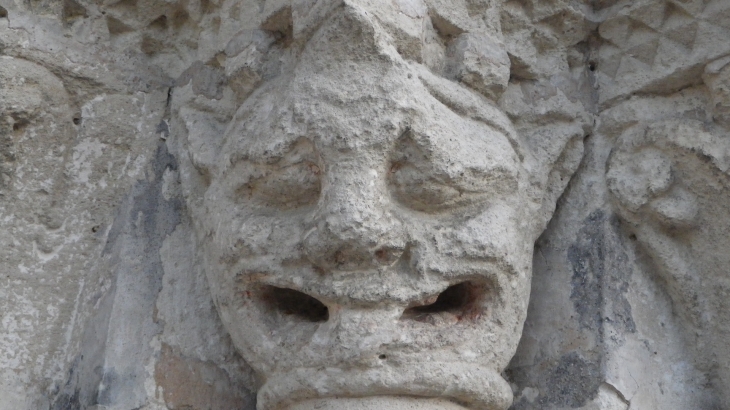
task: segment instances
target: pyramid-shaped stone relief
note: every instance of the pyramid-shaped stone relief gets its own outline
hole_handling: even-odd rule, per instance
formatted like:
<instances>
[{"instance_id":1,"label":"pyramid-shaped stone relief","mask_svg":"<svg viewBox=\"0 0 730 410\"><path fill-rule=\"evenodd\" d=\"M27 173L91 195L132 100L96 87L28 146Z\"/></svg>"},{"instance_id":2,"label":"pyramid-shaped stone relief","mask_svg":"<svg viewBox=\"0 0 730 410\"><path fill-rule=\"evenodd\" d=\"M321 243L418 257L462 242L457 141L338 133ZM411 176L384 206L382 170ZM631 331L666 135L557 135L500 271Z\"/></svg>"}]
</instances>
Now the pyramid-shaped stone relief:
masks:
<instances>
[{"instance_id":1,"label":"pyramid-shaped stone relief","mask_svg":"<svg viewBox=\"0 0 730 410\"><path fill-rule=\"evenodd\" d=\"M609 92L605 97L609 99L638 88L647 87L659 87L663 77L671 76L673 78L685 71L690 72L699 61L709 61L730 51L730 1L722 0L656 0L649 2L641 2L634 7L626 7L604 21L599 27L599 35L604 42L599 53L599 72Z\"/></svg>"}]
</instances>

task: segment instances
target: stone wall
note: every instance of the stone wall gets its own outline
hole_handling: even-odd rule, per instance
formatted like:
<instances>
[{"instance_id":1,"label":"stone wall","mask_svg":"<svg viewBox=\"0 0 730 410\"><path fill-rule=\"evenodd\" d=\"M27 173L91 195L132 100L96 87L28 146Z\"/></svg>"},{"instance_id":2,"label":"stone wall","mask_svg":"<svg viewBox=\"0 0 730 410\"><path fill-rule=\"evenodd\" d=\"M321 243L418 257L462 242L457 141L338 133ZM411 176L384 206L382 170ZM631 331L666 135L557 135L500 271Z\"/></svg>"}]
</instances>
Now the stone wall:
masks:
<instances>
[{"instance_id":1,"label":"stone wall","mask_svg":"<svg viewBox=\"0 0 730 410\"><path fill-rule=\"evenodd\" d=\"M730 0L392 0L0 0L0 410L149 409L319 408L307 400L335 386L307 387L301 407L274 407L287 386L273 383L276 366L295 366L308 347L275 350L279 358L295 352L291 362L270 364L263 349L245 343L265 339L261 326L227 314L225 290L210 266L266 245L265 253L289 263L285 238L271 245L253 225L246 232L252 243L231 241L233 257L217 234L240 215L221 221L209 215L231 209L210 194L225 171L237 134L295 129L299 121L324 132L338 127L349 149L387 119L399 133L470 131L446 121L431 97L470 124L482 121L508 135L525 172L513 188L523 199L508 199L487 230L434 236L467 260L472 248L484 253L505 242L505 261L522 281L494 276L485 283L504 306L451 332L468 340L458 346L444 335L400 339L404 350L435 349L422 369L396 389L376 384L362 391L348 384L339 394L356 398L377 394L432 397L439 387L444 397L417 409L486 408L492 386L466 366L453 385L438 384L440 367L426 365L452 354L496 357L485 365L509 383L515 409L730 409L730 253ZM420 321L438 327L469 312L433 314L429 307L449 284L427 276L430 291L408 281L385 280L378 289L394 287L391 299L350 292L362 282L303 287L333 316L357 297L376 306L413 308ZM397 199L407 196L414 215L454 212L453 220L467 218L489 191L469 186L459 192L477 192L472 203L449 199L438 209L429 180L416 180L426 194L393 181L390 193ZM318 268L363 267L362 250L352 241L335 250L317 246ZM446 139L423 156L426 160L494 148ZM406 257L391 228L375 225L390 245L374 255L387 267ZM350 352L368 352L365 316L356 316L360 340L339 339ZM351 380L384 379L386 373L367 373L369 361L346 367ZM264 190L281 205L273 215L289 215L301 199ZM340 408L371 409L414 405L373 401L339 403ZM423 131L394 114L399 108L432 122ZM355 108L318 118L318 101ZM300 331L299 325L281 321L290 329L267 341L273 345ZM327 192L337 179L317 180L316 192ZM357 185L358 172L341 171L350 188ZM321 166L302 170L325 179L328 170ZM263 118L283 103L276 123ZM413 359L388 350L391 361ZM447 225L433 223L423 237ZM292 192L310 181L301 177ZM397 176L401 162L387 170ZM279 149L274 142L260 151Z\"/></svg>"}]
</instances>

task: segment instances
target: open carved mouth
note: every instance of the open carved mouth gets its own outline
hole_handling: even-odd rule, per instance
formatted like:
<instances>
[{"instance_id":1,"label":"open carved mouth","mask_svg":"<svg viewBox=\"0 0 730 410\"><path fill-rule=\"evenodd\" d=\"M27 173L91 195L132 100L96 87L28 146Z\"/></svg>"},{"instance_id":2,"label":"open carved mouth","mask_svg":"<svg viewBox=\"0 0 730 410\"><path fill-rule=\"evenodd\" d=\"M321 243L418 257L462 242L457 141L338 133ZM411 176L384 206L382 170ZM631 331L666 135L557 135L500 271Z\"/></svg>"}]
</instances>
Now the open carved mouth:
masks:
<instances>
[{"instance_id":1,"label":"open carved mouth","mask_svg":"<svg viewBox=\"0 0 730 410\"><path fill-rule=\"evenodd\" d=\"M433 317L436 315L449 315L458 320L471 318L473 319L477 318L481 315L482 311L481 303L488 293L488 288L485 284L480 284L470 281L466 281L450 286L439 294L433 302L426 304L409 307L404 312L401 318L403 320L411 320L422 322L433 323Z\"/></svg>"},{"instance_id":2,"label":"open carved mouth","mask_svg":"<svg viewBox=\"0 0 730 410\"><path fill-rule=\"evenodd\" d=\"M275 311L303 322L326 322L329 318L329 310L327 306L317 299L305 293L296 290L269 285L265 285L262 290L261 299L270 311Z\"/></svg>"},{"instance_id":3,"label":"open carved mouth","mask_svg":"<svg viewBox=\"0 0 730 410\"><path fill-rule=\"evenodd\" d=\"M402 315L401 320L412 321L435 324L434 318L440 316L447 316L458 320L478 318L483 312L482 302L489 292L489 286L471 281L465 281L453 285L433 297L426 299L426 303L413 305L406 308ZM301 322L320 323L329 321L329 307L316 298L298 290L270 285L265 285L260 290L261 300L268 310Z\"/></svg>"}]
</instances>

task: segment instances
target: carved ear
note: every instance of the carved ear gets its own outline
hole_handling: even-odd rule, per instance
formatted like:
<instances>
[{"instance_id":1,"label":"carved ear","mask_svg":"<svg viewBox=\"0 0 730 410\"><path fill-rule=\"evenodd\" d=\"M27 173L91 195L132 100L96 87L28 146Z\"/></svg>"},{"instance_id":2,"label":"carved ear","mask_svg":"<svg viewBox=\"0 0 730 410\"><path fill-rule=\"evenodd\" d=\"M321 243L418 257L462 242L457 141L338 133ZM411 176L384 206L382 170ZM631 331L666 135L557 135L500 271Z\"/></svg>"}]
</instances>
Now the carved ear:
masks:
<instances>
[{"instance_id":1,"label":"carved ear","mask_svg":"<svg viewBox=\"0 0 730 410\"><path fill-rule=\"evenodd\" d=\"M482 96L458 84L435 75L425 69L420 69L419 78L434 97L461 115L491 124L505 134L513 146L529 175L531 186L529 194L538 213L535 228L536 235L542 232L552 216L557 202L580 163L583 155L583 140L592 119L579 103L572 103L557 87L551 86L544 98L539 98L534 95L523 93L523 88L529 91L531 86L526 87L514 84L510 84L498 107Z\"/></svg>"},{"instance_id":2,"label":"carved ear","mask_svg":"<svg viewBox=\"0 0 730 410\"><path fill-rule=\"evenodd\" d=\"M510 83L499 102L500 106L512 121L533 161L530 173L532 185L535 190L533 196L540 207L536 228L537 235L544 230L555 210L556 203L566 188L572 176L580 164L583 154L583 141L590 131L593 122L591 116L579 101L571 101L557 85L553 84L554 79L546 80Z\"/></svg>"},{"instance_id":3,"label":"carved ear","mask_svg":"<svg viewBox=\"0 0 730 410\"><path fill-rule=\"evenodd\" d=\"M177 126L181 128L178 133L185 136L174 143L179 153L178 158L180 164L182 185L189 204L195 204L202 198L210 183L212 175L215 171L217 158L221 150L226 124L225 120L217 118L213 113L202 111L189 107L182 107L179 111Z\"/></svg>"},{"instance_id":4,"label":"carved ear","mask_svg":"<svg viewBox=\"0 0 730 410\"><path fill-rule=\"evenodd\" d=\"M570 180L580 165L584 151L584 133L579 126L553 127L551 132L559 135L548 135L547 138L555 138L553 149L561 152L555 161L550 157L543 158L539 165L538 169L547 171L545 180L537 180L541 184L542 198L536 234L538 235L543 231L554 214L558 200L565 190Z\"/></svg>"}]
</instances>

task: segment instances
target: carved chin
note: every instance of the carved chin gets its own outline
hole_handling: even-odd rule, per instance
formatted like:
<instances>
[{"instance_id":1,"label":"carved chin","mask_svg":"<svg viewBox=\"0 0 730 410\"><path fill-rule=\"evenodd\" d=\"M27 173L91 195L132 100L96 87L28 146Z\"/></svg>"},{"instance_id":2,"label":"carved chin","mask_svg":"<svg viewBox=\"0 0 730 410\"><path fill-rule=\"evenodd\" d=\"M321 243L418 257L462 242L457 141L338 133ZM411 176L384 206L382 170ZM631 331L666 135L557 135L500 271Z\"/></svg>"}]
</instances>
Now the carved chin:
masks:
<instances>
[{"instance_id":1,"label":"carved chin","mask_svg":"<svg viewBox=\"0 0 730 410\"><path fill-rule=\"evenodd\" d=\"M412 405L424 409L507 409L512 401L512 390L499 374L515 352L526 307L521 301L522 287L512 288L516 277L507 276L498 284L473 278L447 287L440 292L412 304L358 306L351 301L345 304L290 288L266 284L266 275L249 274L249 284L236 289L235 281L224 282L222 275L213 280L213 289L223 321L239 351L256 369L265 381L258 394L259 410L320 408L345 409L350 405L359 410L393 401L393 406ZM340 397L356 397L355 402L339 403ZM336 288L328 280L320 279L320 286ZM404 403L414 397L423 398L414 403ZM299 288L314 294L306 285Z\"/></svg>"},{"instance_id":2,"label":"carved chin","mask_svg":"<svg viewBox=\"0 0 730 410\"><path fill-rule=\"evenodd\" d=\"M451 363L425 362L415 366L385 366L367 370L357 369L345 371L328 368L304 368L270 377L258 392L258 405L260 410L285 409L289 410L322 409L346 409L351 408L361 410L395 408L434 410L457 410L467 408L475 410L505 410L512 404L513 394L509 384L494 370L467 363ZM337 397L357 397L351 403ZM440 398L440 400L423 400L429 398ZM384 407L374 407L377 403ZM394 407L384 406L389 403Z\"/></svg>"}]
</instances>

